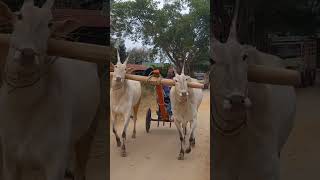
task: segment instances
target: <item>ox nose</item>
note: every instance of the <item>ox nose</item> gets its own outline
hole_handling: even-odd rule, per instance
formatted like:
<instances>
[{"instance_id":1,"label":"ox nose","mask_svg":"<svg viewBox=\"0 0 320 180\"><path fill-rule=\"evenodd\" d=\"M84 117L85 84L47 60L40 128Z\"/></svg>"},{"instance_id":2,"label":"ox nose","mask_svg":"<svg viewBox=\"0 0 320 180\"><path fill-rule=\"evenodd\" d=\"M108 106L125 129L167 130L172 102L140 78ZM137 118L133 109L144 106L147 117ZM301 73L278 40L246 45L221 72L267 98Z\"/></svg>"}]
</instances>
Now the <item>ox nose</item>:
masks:
<instances>
[{"instance_id":1,"label":"ox nose","mask_svg":"<svg viewBox=\"0 0 320 180\"><path fill-rule=\"evenodd\" d=\"M243 103L245 98L243 97L245 96L237 95L232 95L229 99L231 104L238 104Z\"/></svg>"},{"instance_id":2,"label":"ox nose","mask_svg":"<svg viewBox=\"0 0 320 180\"><path fill-rule=\"evenodd\" d=\"M121 81L121 77L116 77L116 81L119 82Z\"/></svg>"},{"instance_id":3,"label":"ox nose","mask_svg":"<svg viewBox=\"0 0 320 180\"><path fill-rule=\"evenodd\" d=\"M224 100L223 105L224 109L230 109L233 107L231 106L238 105L242 105L246 107L247 108L251 107L251 102L249 98L248 97L236 94L234 95L232 95L228 98Z\"/></svg>"},{"instance_id":4,"label":"ox nose","mask_svg":"<svg viewBox=\"0 0 320 180\"><path fill-rule=\"evenodd\" d=\"M26 49L22 49L21 52L21 59L20 64L23 66L33 65L35 62L35 60L36 54L34 50L30 48L24 48Z\"/></svg>"}]
</instances>

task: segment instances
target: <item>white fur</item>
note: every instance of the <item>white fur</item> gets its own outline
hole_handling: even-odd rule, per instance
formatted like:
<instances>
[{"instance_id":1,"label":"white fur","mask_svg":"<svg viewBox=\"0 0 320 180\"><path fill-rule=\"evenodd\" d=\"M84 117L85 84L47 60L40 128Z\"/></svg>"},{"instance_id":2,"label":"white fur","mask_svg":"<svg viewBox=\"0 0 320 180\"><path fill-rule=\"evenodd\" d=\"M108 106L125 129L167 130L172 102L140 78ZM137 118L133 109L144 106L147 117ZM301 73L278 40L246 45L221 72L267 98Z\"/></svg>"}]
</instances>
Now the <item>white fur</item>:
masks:
<instances>
[{"instance_id":1,"label":"white fur","mask_svg":"<svg viewBox=\"0 0 320 180\"><path fill-rule=\"evenodd\" d=\"M82 160L87 160L89 145L84 137L88 137L89 128L96 115L100 97L100 84L96 64L63 58L59 58L52 64L47 62L47 41L50 36L59 33L64 34L74 30L79 26L70 21L61 23L55 23L53 28L50 24L52 17L51 10L54 0L48 0L42 8L35 7L32 0L26 0L20 11L21 19L16 16L4 3L0 1L0 15L8 21L14 27L10 42L10 49L6 60L5 79L9 74L11 83L15 77L20 77L22 73L24 79L36 80L33 76L39 72L44 73L39 81L28 87L14 89L4 81L0 90L0 132L3 151L3 179L8 180L30 179L31 172L36 168L45 177L41 179L52 180L60 180L64 178L65 171L68 166L72 154L76 151L77 157L75 179L82 179L85 175L85 164ZM35 52L36 56L32 59L23 55L26 49ZM83 149L76 148L78 143L88 145ZM32 76L27 73L34 72ZM22 81L18 78L20 86Z\"/></svg>"},{"instance_id":2,"label":"white fur","mask_svg":"<svg viewBox=\"0 0 320 180\"><path fill-rule=\"evenodd\" d=\"M286 142L293 126L296 109L296 97L294 87L246 82L247 72L247 67L251 64L268 66L273 67L284 67L281 63L281 59L275 56L261 52L250 46L240 45L236 38L236 20L234 18L230 32L234 32L225 44L213 39L213 52L216 56L217 65L210 74L211 88L211 102L213 103L211 107L211 118L213 126L212 141L213 170L212 174L214 179L221 180L279 180L280 176L280 153L282 148ZM223 104L224 96L228 94L227 87L231 89L240 89L239 87L248 85L248 94L244 95L245 100L242 109L235 109L223 110L224 102ZM237 128L237 133L221 133L221 128L225 130L240 126L239 125L244 120L247 124L241 128ZM226 71L226 65L233 68L231 71ZM248 55L244 61L243 54ZM239 0L238 0L236 10L239 6ZM246 108L249 104L251 108ZM223 80L221 76L225 76ZM242 84L238 83L240 80Z\"/></svg>"},{"instance_id":3,"label":"white fur","mask_svg":"<svg viewBox=\"0 0 320 180\"><path fill-rule=\"evenodd\" d=\"M257 179L266 180L279 180L280 159L278 156L290 133L293 126L293 122L295 113L296 95L293 87L265 84L249 83L249 96L252 103L252 107L248 111L247 127L241 130L239 135L231 137L221 136L214 128L213 146L213 154L214 163L213 174L216 179L225 180L231 180L235 179L244 180L253 180ZM277 57L259 52L255 50L258 59L262 65L271 66L275 66L269 61L277 61ZM213 109L211 113L215 119L220 118ZM218 89L211 88L213 94ZM218 109L223 109L218 107Z\"/></svg>"},{"instance_id":4,"label":"white fur","mask_svg":"<svg viewBox=\"0 0 320 180\"><path fill-rule=\"evenodd\" d=\"M110 113L113 124L113 130L116 137L117 143L120 147L121 142L116 130L115 123L119 118L123 118L124 124L122 134L122 145L121 150L122 156L126 156L126 133L129 123L131 114L133 116L134 124L134 128L132 137L135 138L136 133L136 129L137 111L139 106L141 95L141 86L140 82L125 79L126 69L126 63L128 62L128 58L123 64L120 61L119 55L117 52L118 58L118 63L114 67L114 74L112 78L111 84L110 97L110 109L111 107ZM122 77L121 82L116 82L116 77Z\"/></svg>"},{"instance_id":5,"label":"white fur","mask_svg":"<svg viewBox=\"0 0 320 180\"><path fill-rule=\"evenodd\" d=\"M14 171L15 166L21 167L24 172L30 172L32 167L40 168L44 173L47 180L57 180L63 178L66 167L71 154L70 153L73 146L88 129L96 114L99 102L100 90L99 80L97 72L97 68L95 64L59 58L50 68L48 76L44 78L38 83L31 87L16 90L10 94L7 92L12 89L5 84L1 87L0 104L0 113L2 117L0 121L1 135L4 151L4 174L6 178L18 176L18 172Z\"/></svg>"},{"instance_id":6,"label":"white fur","mask_svg":"<svg viewBox=\"0 0 320 180\"><path fill-rule=\"evenodd\" d=\"M170 91L170 100L171 102L173 115L176 127L178 128L180 138L183 138L183 141L185 141L186 137L183 132L183 129L187 128L187 124L190 123L191 127L190 136L190 138L195 138L195 130L197 126L197 119L198 109L201 103L203 96L203 94L202 89L191 88L187 88L187 94L188 94L185 100L184 101L181 97L181 92L179 92L179 90L177 86L173 86ZM182 141L181 143L181 150L184 152L179 154L179 159L183 159L184 155L185 147L183 147ZM182 80L186 77L183 72L183 74L178 79L178 83L175 84L181 83ZM190 82L198 82L196 79L190 78ZM191 144L189 144L189 149L191 152Z\"/></svg>"}]
</instances>

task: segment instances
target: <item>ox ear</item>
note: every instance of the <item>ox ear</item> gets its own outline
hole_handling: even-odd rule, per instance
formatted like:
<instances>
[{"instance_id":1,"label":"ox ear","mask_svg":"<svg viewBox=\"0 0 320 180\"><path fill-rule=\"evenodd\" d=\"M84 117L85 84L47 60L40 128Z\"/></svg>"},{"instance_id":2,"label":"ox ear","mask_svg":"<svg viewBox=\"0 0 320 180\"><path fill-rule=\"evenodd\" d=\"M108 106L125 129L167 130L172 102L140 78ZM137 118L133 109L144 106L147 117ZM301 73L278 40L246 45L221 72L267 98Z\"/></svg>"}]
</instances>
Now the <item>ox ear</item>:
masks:
<instances>
[{"instance_id":1,"label":"ox ear","mask_svg":"<svg viewBox=\"0 0 320 180\"><path fill-rule=\"evenodd\" d=\"M130 55L130 53L129 53L126 59L123 64L127 65L126 64L128 63Z\"/></svg>"},{"instance_id":2,"label":"ox ear","mask_svg":"<svg viewBox=\"0 0 320 180\"><path fill-rule=\"evenodd\" d=\"M55 0L47 0L42 7L43 8L51 9L53 7Z\"/></svg>"},{"instance_id":3,"label":"ox ear","mask_svg":"<svg viewBox=\"0 0 320 180\"><path fill-rule=\"evenodd\" d=\"M11 25L15 24L15 23L17 20L17 15L11 11L9 7L2 1L0 1L0 19L10 23Z\"/></svg>"},{"instance_id":4,"label":"ox ear","mask_svg":"<svg viewBox=\"0 0 320 180\"><path fill-rule=\"evenodd\" d=\"M51 32L52 36L57 37L65 37L70 33L74 31L82 26L79 22L73 19L66 19L68 20L54 22L51 28Z\"/></svg>"},{"instance_id":5,"label":"ox ear","mask_svg":"<svg viewBox=\"0 0 320 180\"><path fill-rule=\"evenodd\" d=\"M211 59L208 61L210 61L210 65L214 65L216 63L214 59L213 61L213 58L209 58Z\"/></svg>"},{"instance_id":6,"label":"ox ear","mask_svg":"<svg viewBox=\"0 0 320 180\"><path fill-rule=\"evenodd\" d=\"M114 64L110 61L110 67L114 68Z\"/></svg>"},{"instance_id":7,"label":"ox ear","mask_svg":"<svg viewBox=\"0 0 320 180\"><path fill-rule=\"evenodd\" d=\"M177 71L175 67L173 67L174 75L177 76L178 75Z\"/></svg>"},{"instance_id":8,"label":"ox ear","mask_svg":"<svg viewBox=\"0 0 320 180\"><path fill-rule=\"evenodd\" d=\"M255 64L259 63L259 59L260 57L259 58L258 52L256 48L251 46L243 46L242 53L242 57L243 59L245 55L246 56L246 60L248 64Z\"/></svg>"},{"instance_id":9,"label":"ox ear","mask_svg":"<svg viewBox=\"0 0 320 180\"><path fill-rule=\"evenodd\" d=\"M130 67L126 69L126 73L128 74L132 74L134 70L134 68Z\"/></svg>"},{"instance_id":10,"label":"ox ear","mask_svg":"<svg viewBox=\"0 0 320 180\"><path fill-rule=\"evenodd\" d=\"M210 58L210 63L216 64L214 63L222 62L224 58L223 57L225 54L225 49L224 44L217 41L218 42L216 42L212 45L211 50L212 54Z\"/></svg>"}]
</instances>

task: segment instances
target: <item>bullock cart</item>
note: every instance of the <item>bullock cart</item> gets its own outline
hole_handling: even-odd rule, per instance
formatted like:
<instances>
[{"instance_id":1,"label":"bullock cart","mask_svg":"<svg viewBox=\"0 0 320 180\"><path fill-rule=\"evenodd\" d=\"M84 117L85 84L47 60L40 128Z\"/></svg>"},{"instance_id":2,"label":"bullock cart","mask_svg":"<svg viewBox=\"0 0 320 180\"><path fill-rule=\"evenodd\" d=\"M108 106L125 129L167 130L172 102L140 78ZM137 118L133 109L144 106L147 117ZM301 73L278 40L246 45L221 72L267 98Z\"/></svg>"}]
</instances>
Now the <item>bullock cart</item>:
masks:
<instances>
[{"instance_id":1,"label":"bullock cart","mask_svg":"<svg viewBox=\"0 0 320 180\"><path fill-rule=\"evenodd\" d=\"M155 86L157 98L158 109L157 114L157 118L152 118L151 113L152 115L150 107L147 111L146 116L145 126L146 124L146 130L147 134L150 130L151 124L152 121L156 121L159 128L161 121L163 125L163 127L167 121L170 125L171 128L171 123L175 121L172 117L171 105L170 100L169 93L170 95L170 86L174 86L175 82L171 79L166 79L161 77L160 72L160 71L156 69L154 70L153 70L149 76L142 76L138 75L126 74L126 79L129 79L144 82ZM205 84L190 82L187 86L194 88L205 88ZM111 71L110 76L114 75Z\"/></svg>"},{"instance_id":2,"label":"bullock cart","mask_svg":"<svg viewBox=\"0 0 320 180\"><path fill-rule=\"evenodd\" d=\"M147 111L145 124L147 133L150 131L151 122L155 120L158 124L157 125L159 128L160 122L163 122L163 126L166 122L170 123L170 128L173 121L174 123L174 118L172 118L171 105L169 95L170 89L167 87L176 85L174 81L170 79L161 78L159 70L153 70L150 76L142 76L130 74L126 74L126 79L134 80L144 82L155 86L156 91L158 108L157 113L158 118L152 118L151 113L152 115L150 107ZM300 77L298 72L296 71L279 68L274 68L266 67L259 65L250 65L248 72L248 80L252 82L282 85L296 85L300 83ZM187 85L192 88L199 88L204 89L208 87L203 84L191 82ZM111 71L110 76L114 75Z\"/></svg>"},{"instance_id":3,"label":"bullock cart","mask_svg":"<svg viewBox=\"0 0 320 180\"><path fill-rule=\"evenodd\" d=\"M88 155L82 160L87 162L86 171L87 176L86 177L87 180L97 180L106 179L107 177L108 163L109 161L107 153L107 144L109 143L108 132L109 123L107 123L108 106L109 98L105 92L108 86L106 83L110 82L107 79L108 75L107 71L108 67L108 60L111 47L76 42L72 42L63 40L50 39L48 42L48 54L52 56L56 56L70 58L76 60L91 62L99 64L98 72L99 72L101 88L101 95L100 106L95 118L86 134L83 137L82 143L77 145L83 153ZM1 69L3 68L4 62L8 52L8 46L10 39L10 34L0 34L0 61ZM0 163L0 176L1 174L2 163ZM65 175L73 175L68 172ZM2 149L0 146L0 153Z\"/></svg>"},{"instance_id":4,"label":"bullock cart","mask_svg":"<svg viewBox=\"0 0 320 180\"><path fill-rule=\"evenodd\" d=\"M152 120L153 121L157 121L157 125L159 128L160 122L160 121L163 122L163 127L167 121L168 122L170 123L170 129L171 127L171 123L173 122L171 106L170 97L170 90L169 86L165 86L159 83L155 86L157 98L157 102L158 106L157 115L158 117L154 119L151 115L151 108L148 108L146 115L146 123L145 121L146 128L146 132L148 133L150 129ZM160 71L158 70L153 70L152 72L152 76L158 78L160 78Z\"/></svg>"}]
</instances>

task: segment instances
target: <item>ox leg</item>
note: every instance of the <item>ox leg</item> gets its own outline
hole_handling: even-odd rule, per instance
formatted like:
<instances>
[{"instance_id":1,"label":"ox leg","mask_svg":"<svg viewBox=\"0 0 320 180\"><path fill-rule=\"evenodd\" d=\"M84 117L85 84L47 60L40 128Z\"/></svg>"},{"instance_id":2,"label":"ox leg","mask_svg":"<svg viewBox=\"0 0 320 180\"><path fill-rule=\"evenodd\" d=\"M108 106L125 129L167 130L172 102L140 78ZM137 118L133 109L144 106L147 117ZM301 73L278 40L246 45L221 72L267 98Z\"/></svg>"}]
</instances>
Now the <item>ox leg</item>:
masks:
<instances>
[{"instance_id":1,"label":"ox leg","mask_svg":"<svg viewBox=\"0 0 320 180\"><path fill-rule=\"evenodd\" d=\"M117 146L118 147L122 146L121 145L120 137L118 135L115 127L116 115L115 114L111 112L112 123L113 127L113 132L116 138Z\"/></svg>"},{"instance_id":2,"label":"ox leg","mask_svg":"<svg viewBox=\"0 0 320 180\"><path fill-rule=\"evenodd\" d=\"M67 161L66 161L69 157L68 158L67 153L59 153L54 155L56 155L56 158L52 158L52 160L46 164L45 165L45 172L46 180L60 180L64 179L65 174L65 170L67 167Z\"/></svg>"},{"instance_id":3,"label":"ox leg","mask_svg":"<svg viewBox=\"0 0 320 180\"><path fill-rule=\"evenodd\" d=\"M92 144L94 140L94 136L97 129L99 119L99 115L100 111L98 110L96 113L95 117L92 122L88 130L87 131L79 140L75 145L75 154L74 152L76 163L76 176L75 180L85 180L86 178L86 173L87 165L89 157Z\"/></svg>"},{"instance_id":4,"label":"ox leg","mask_svg":"<svg viewBox=\"0 0 320 180\"><path fill-rule=\"evenodd\" d=\"M136 138L136 124L138 113L138 111L140 104L141 99L140 98L138 102L133 108L134 117L133 115L134 124L134 128L133 131L132 138Z\"/></svg>"},{"instance_id":5,"label":"ox leg","mask_svg":"<svg viewBox=\"0 0 320 180\"><path fill-rule=\"evenodd\" d=\"M19 170L15 160L14 159L10 157L10 155L5 148L3 148L2 171L2 178L5 180L16 180L20 178L21 172ZM5 147L4 145L3 147Z\"/></svg>"},{"instance_id":6,"label":"ox leg","mask_svg":"<svg viewBox=\"0 0 320 180\"><path fill-rule=\"evenodd\" d=\"M180 152L178 158L178 160L183 160L184 158L184 149L183 145L184 139L183 132L181 131L183 131L180 123L176 120L174 121L176 126L179 133L180 141Z\"/></svg>"},{"instance_id":7,"label":"ox leg","mask_svg":"<svg viewBox=\"0 0 320 180\"><path fill-rule=\"evenodd\" d=\"M189 139L189 146L186 151L186 153L190 153L191 151L191 147L193 147L194 149L195 145L195 130L197 126L197 122L194 118L193 122L192 120L191 131Z\"/></svg>"},{"instance_id":8,"label":"ox leg","mask_svg":"<svg viewBox=\"0 0 320 180\"><path fill-rule=\"evenodd\" d=\"M130 112L126 114L125 113L124 118L125 122L124 127L122 134L122 139L123 143L121 149L121 155L122 157L126 157L127 156L126 149L126 145L125 147L126 141L126 133L130 120L130 118L131 112Z\"/></svg>"}]
</instances>

